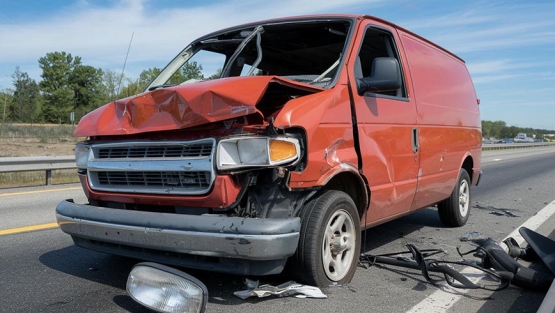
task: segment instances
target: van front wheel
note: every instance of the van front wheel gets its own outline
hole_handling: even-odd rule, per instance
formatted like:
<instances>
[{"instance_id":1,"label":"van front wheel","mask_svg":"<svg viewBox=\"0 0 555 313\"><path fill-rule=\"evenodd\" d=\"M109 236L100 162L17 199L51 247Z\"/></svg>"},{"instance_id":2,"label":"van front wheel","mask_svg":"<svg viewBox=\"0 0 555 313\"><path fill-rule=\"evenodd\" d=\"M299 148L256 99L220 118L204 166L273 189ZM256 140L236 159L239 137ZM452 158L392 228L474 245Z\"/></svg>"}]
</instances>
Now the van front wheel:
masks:
<instances>
[{"instance_id":1,"label":"van front wheel","mask_svg":"<svg viewBox=\"0 0 555 313\"><path fill-rule=\"evenodd\" d=\"M465 169L461 169L459 175L457 183L450 197L438 204L438 211L440 219L446 226L457 227L465 225L468 220L470 213L471 202L470 185L470 179L469 175Z\"/></svg>"},{"instance_id":2,"label":"van front wheel","mask_svg":"<svg viewBox=\"0 0 555 313\"><path fill-rule=\"evenodd\" d=\"M360 251L360 221L357 209L353 201L345 192L330 190L323 193L309 203L301 214L302 223L299 244L297 251L293 258L293 274L297 279L306 284L322 287L326 287L333 283L347 283L351 281L356 269Z\"/></svg>"}]
</instances>

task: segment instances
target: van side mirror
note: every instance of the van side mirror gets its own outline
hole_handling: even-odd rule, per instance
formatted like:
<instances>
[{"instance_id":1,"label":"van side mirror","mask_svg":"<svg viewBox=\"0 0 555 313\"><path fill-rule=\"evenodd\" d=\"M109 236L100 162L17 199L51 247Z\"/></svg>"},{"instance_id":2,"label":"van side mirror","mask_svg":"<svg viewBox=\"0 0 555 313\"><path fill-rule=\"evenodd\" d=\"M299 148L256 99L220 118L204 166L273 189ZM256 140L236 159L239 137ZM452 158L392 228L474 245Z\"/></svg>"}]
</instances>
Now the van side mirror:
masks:
<instances>
[{"instance_id":1,"label":"van side mirror","mask_svg":"<svg viewBox=\"0 0 555 313\"><path fill-rule=\"evenodd\" d=\"M389 57L378 57L373 60L371 75L369 77L359 78L356 80L358 94L362 96L367 92L380 92L391 91L399 89L402 85L400 71L400 67L397 59Z\"/></svg>"}]
</instances>

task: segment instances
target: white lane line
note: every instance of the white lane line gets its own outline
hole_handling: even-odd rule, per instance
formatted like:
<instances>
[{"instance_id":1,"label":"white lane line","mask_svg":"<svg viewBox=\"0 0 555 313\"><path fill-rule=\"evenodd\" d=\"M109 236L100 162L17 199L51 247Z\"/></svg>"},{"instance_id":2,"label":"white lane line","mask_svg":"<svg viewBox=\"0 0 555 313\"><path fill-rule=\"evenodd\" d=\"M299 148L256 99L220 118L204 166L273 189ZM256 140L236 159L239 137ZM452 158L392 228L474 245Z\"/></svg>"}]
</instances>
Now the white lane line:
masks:
<instances>
[{"instance_id":1,"label":"white lane line","mask_svg":"<svg viewBox=\"0 0 555 313\"><path fill-rule=\"evenodd\" d=\"M555 214L555 201L553 201L525 222L512 232L505 238L512 237L518 242L521 247L525 241L518 231L519 227L526 227L532 230L536 230L538 228L550 217Z\"/></svg>"},{"instance_id":2,"label":"white lane line","mask_svg":"<svg viewBox=\"0 0 555 313\"><path fill-rule=\"evenodd\" d=\"M454 290L439 289L407 311L407 313L425 312L428 313L443 313L450 309L459 300L468 292L468 289ZM518 231L519 227L526 227L532 230L536 230L540 226L550 217L555 214L555 200L554 200L525 222L514 230L506 237L503 240L509 237L513 237L522 247L524 240ZM475 269L468 267L462 270L465 274ZM478 278L471 278L470 280L475 283L480 280Z\"/></svg>"},{"instance_id":3,"label":"white lane line","mask_svg":"<svg viewBox=\"0 0 555 313\"><path fill-rule=\"evenodd\" d=\"M504 159L497 158L496 159L492 159L492 162L502 161Z\"/></svg>"}]
</instances>

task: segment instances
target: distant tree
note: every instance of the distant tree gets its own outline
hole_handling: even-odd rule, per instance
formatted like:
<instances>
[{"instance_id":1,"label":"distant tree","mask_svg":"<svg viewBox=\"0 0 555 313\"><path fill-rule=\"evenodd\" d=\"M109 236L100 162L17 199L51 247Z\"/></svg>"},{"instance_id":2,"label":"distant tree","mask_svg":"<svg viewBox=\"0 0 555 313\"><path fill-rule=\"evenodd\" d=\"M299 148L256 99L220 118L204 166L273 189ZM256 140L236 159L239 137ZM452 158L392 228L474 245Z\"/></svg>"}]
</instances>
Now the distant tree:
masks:
<instances>
[{"instance_id":1,"label":"distant tree","mask_svg":"<svg viewBox=\"0 0 555 313\"><path fill-rule=\"evenodd\" d=\"M502 138L513 138L517 136L517 134L521 132L521 129L515 126L510 126L508 127L504 127L501 134L502 134Z\"/></svg>"},{"instance_id":2,"label":"distant tree","mask_svg":"<svg viewBox=\"0 0 555 313\"><path fill-rule=\"evenodd\" d=\"M79 64L74 67L69 76L69 85L74 93L73 110L75 113L75 120L77 121L84 115L95 108L96 108L103 104L105 97L104 85L102 83L103 72L101 69L97 69L93 67Z\"/></svg>"},{"instance_id":3,"label":"distant tree","mask_svg":"<svg viewBox=\"0 0 555 313\"><path fill-rule=\"evenodd\" d=\"M512 138L516 137L518 133L526 133L530 137L535 136L536 139L543 139L546 134L554 134L555 130L537 129L529 128L524 128L513 126L507 126L504 121L494 121L482 120L482 136L486 138L494 137L497 138Z\"/></svg>"},{"instance_id":4,"label":"distant tree","mask_svg":"<svg viewBox=\"0 0 555 313\"><path fill-rule=\"evenodd\" d=\"M119 74L111 70L104 70L103 73L102 82L104 86L104 96L103 103L107 103L116 100L118 92L118 87L120 76Z\"/></svg>"},{"instance_id":5,"label":"distant tree","mask_svg":"<svg viewBox=\"0 0 555 313\"><path fill-rule=\"evenodd\" d=\"M222 72L222 68L218 68L216 72L216 73L213 74L207 78L207 80L211 80L220 78Z\"/></svg>"},{"instance_id":6,"label":"distant tree","mask_svg":"<svg viewBox=\"0 0 555 313\"><path fill-rule=\"evenodd\" d=\"M32 123L35 122L39 122L40 118L40 94L38 85L34 80L30 78L26 72L21 72L18 66L12 75L14 85L15 89L9 111L9 119L12 121Z\"/></svg>"},{"instance_id":7,"label":"distant tree","mask_svg":"<svg viewBox=\"0 0 555 313\"><path fill-rule=\"evenodd\" d=\"M168 82L170 84L180 84L188 80L194 79L199 80L204 80L203 69L202 65L197 63L196 60L192 62L187 62L175 73L170 78Z\"/></svg>"},{"instance_id":8,"label":"distant tree","mask_svg":"<svg viewBox=\"0 0 555 313\"><path fill-rule=\"evenodd\" d=\"M486 138L488 138L492 137L492 132L493 122L485 120L483 120L481 124L482 128L482 136Z\"/></svg>"},{"instance_id":9,"label":"distant tree","mask_svg":"<svg viewBox=\"0 0 555 313\"><path fill-rule=\"evenodd\" d=\"M9 114L9 110L13 101L13 95L14 91L10 89L4 89L0 94L0 98L1 118L0 122L5 122L10 121L8 114Z\"/></svg>"},{"instance_id":10,"label":"distant tree","mask_svg":"<svg viewBox=\"0 0 555 313\"><path fill-rule=\"evenodd\" d=\"M69 114L73 111L75 94L70 85L71 74L75 67L81 65L81 58L77 56L74 59L72 55L65 52L53 52L47 54L39 59L39 66L42 70L41 76L43 80L39 84L41 90L44 96L43 118L47 122L59 123L69 121Z\"/></svg>"},{"instance_id":11,"label":"distant tree","mask_svg":"<svg viewBox=\"0 0 555 313\"><path fill-rule=\"evenodd\" d=\"M129 78L125 78L124 81L126 82L126 86L122 87L120 91L117 96L117 99L120 99L132 96L140 93L145 89L140 87L138 80L133 80Z\"/></svg>"},{"instance_id":12,"label":"distant tree","mask_svg":"<svg viewBox=\"0 0 555 313\"><path fill-rule=\"evenodd\" d=\"M506 126L506 123L503 121L499 121L501 120L493 122L492 131L492 137L496 138L500 138L502 137L501 135L503 128L507 127Z\"/></svg>"},{"instance_id":13,"label":"distant tree","mask_svg":"<svg viewBox=\"0 0 555 313\"><path fill-rule=\"evenodd\" d=\"M162 69L158 68L154 67L155 68L151 68L142 71L139 77L138 84L138 89L140 89L140 91L144 91L149 84L160 74L161 70Z\"/></svg>"},{"instance_id":14,"label":"distant tree","mask_svg":"<svg viewBox=\"0 0 555 313\"><path fill-rule=\"evenodd\" d=\"M77 122L81 116L102 104L106 97L106 92L102 83L103 71L95 68L91 66L83 65L79 56L73 57L70 53L62 52L52 52L46 54L46 56L39 59L39 65L42 70L42 80L39 85L44 97L43 114L45 121L49 122L60 123L69 122L69 117L71 112L75 112L75 118Z\"/></svg>"}]
</instances>

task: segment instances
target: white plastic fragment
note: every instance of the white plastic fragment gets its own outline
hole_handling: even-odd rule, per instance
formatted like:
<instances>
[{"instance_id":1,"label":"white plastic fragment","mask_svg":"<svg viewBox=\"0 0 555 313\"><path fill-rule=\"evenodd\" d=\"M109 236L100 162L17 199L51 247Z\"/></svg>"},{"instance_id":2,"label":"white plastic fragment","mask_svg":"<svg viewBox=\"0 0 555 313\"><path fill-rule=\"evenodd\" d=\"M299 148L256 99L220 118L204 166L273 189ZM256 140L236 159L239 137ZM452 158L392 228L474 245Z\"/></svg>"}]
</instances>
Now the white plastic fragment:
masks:
<instances>
[{"instance_id":1,"label":"white plastic fragment","mask_svg":"<svg viewBox=\"0 0 555 313\"><path fill-rule=\"evenodd\" d=\"M277 286L273 286L267 284L259 286L259 282L247 279L246 278L245 283L248 289L234 292L235 295L243 300L250 297L257 297L262 298L274 295L279 297L294 296L298 298L327 298L327 296L317 287L299 284L293 281L286 282Z\"/></svg>"}]
</instances>

